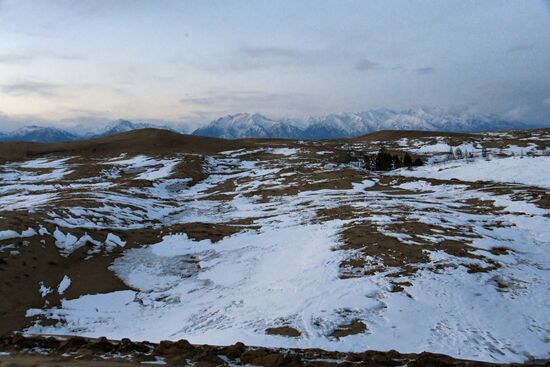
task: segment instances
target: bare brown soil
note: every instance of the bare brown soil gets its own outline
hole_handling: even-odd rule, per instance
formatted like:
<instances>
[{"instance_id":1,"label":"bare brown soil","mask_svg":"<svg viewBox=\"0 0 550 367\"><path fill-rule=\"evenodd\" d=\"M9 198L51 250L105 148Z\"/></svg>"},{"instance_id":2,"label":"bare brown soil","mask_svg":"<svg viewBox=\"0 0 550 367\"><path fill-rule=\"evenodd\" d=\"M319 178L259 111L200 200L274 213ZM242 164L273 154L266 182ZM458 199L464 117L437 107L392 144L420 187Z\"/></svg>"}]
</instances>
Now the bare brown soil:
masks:
<instances>
[{"instance_id":1,"label":"bare brown soil","mask_svg":"<svg viewBox=\"0 0 550 367\"><path fill-rule=\"evenodd\" d=\"M413 139L438 137L459 138L473 138L478 137L474 134L457 133L441 132L425 131L413 130L385 130L381 131L375 132L358 137L350 139L352 141L385 141L398 140L404 138Z\"/></svg>"},{"instance_id":2,"label":"bare brown soil","mask_svg":"<svg viewBox=\"0 0 550 367\"><path fill-rule=\"evenodd\" d=\"M255 146L252 142L237 141L178 134L167 130L151 129L144 129L131 131L108 137L84 141L44 144L40 143L8 142L0 143L0 160L22 160L49 154L68 155L91 156L96 157L118 155L122 153L135 154L166 154L183 153L212 154L223 151L238 149Z\"/></svg>"},{"instance_id":3,"label":"bare brown soil","mask_svg":"<svg viewBox=\"0 0 550 367\"><path fill-rule=\"evenodd\" d=\"M275 327L265 329L266 334L273 335L278 335L290 337L297 337L301 336L301 332L298 330L294 328L287 326L283 326L279 327Z\"/></svg>"},{"instance_id":4,"label":"bare brown soil","mask_svg":"<svg viewBox=\"0 0 550 367\"><path fill-rule=\"evenodd\" d=\"M7 251L0 252L0 335L8 332L22 330L36 321L46 322L36 318L29 318L24 316L29 308L53 307L60 304L61 298L74 299L86 294L106 293L129 289L113 272L108 269L114 260L121 255L123 250L142 246L159 242L165 234L185 233L194 240L208 239L215 242L245 229L258 228L246 221L225 224L217 224L194 222L165 227L139 229L128 231L116 231L86 230L75 228L59 228L65 233L69 233L79 238L86 234L90 235L93 239L101 242L105 241L108 233L117 234L126 244L124 248L119 248L107 253L103 251L90 254L93 244L88 244L78 249L66 257L61 255L53 237L48 235L0 241L0 245L12 245L15 252ZM2 227L21 231L30 227L36 228L36 214L11 212L4 214L0 221ZM57 287L65 275L71 279L71 284L63 295L58 294ZM42 298L39 292L39 282L52 289L51 293ZM44 227L51 233L55 231L56 225L44 223Z\"/></svg>"},{"instance_id":5,"label":"bare brown soil","mask_svg":"<svg viewBox=\"0 0 550 367\"><path fill-rule=\"evenodd\" d=\"M59 305L61 298L77 298L83 294L106 293L129 288L108 269L115 255L95 256L86 260L86 252L89 248L84 246L67 257L61 256L54 244L52 237L44 237L41 242L38 238L27 239L19 241L17 248L18 254L14 255L4 252L0 254L0 293L2 297L0 304L0 335L7 332L20 330L30 325L35 319L24 317L29 308L43 308L46 302L50 306ZM62 296L57 291L57 287L65 275L70 276L71 284ZM39 292L39 282L52 289L52 293L42 297Z\"/></svg>"},{"instance_id":6,"label":"bare brown soil","mask_svg":"<svg viewBox=\"0 0 550 367\"><path fill-rule=\"evenodd\" d=\"M191 186L207 178L208 174L205 170L205 158L202 156L193 156L187 155L184 160L175 167L172 173L171 178L191 178Z\"/></svg>"},{"instance_id":7,"label":"bare brown soil","mask_svg":"<svg viewBox=\"0 0 550 367\"><path fill-rule=\"evenodd\" d=\"M342 325L332 332L330 335L336 338L341 338L347 336L361 333L367 330L367 325L360 320L354 319L348 324Z\"/></svg>"}]
</instances>

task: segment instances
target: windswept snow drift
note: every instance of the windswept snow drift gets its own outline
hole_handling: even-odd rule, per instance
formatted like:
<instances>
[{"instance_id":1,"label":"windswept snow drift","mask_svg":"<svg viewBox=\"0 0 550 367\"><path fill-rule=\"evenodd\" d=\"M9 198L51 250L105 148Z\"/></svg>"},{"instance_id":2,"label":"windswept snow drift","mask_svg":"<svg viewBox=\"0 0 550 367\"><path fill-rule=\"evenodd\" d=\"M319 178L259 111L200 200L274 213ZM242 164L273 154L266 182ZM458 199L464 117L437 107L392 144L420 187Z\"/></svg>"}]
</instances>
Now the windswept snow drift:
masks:
<instances>
[{"instance_id":1,"label":"windswept snow drift","mask_svg":"<svg viewBox=\"0 0 550 367\"><path fill-rule=\"evenodd\" d=\"M525 185L541 187L550 189L550 157L546 156L539 157L512 157L504 158L493 161L480 159L473 162L455 161L451 161L435 165L419 167L412 170L402 169L397 173L400 175L414 177L422 177L440 179L456 179L464 181L490 181L506 183L515 183Z\"/></svg>"}]
</instances>

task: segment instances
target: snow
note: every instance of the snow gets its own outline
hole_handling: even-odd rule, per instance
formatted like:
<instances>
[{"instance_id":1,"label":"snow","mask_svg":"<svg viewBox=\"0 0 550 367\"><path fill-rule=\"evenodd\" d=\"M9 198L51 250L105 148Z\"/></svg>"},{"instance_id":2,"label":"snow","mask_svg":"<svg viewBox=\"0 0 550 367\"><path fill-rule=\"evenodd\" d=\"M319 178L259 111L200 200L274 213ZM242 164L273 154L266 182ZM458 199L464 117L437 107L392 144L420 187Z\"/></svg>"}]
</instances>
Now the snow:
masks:
<instances>
[{"instance_id":1,"label":"snow","mask_svg":"<svg viewBox=\"0 0 550 367\"><path fill-rule=\"evenodd\" d=\"M173 195L185 207L169 216L176 222L194 221L225 222L240 218L254 217L260 228L242 231L212 244L209 240L195 241L182 234L165 236L159 243L127 250L110 267L132 290L85 296L63 301L61 307L47 310L29 310L29 314L42 314L66 320L66 325L30 327L27 332L70 334L153 340L186 338L192 343L225 345L241 341L248 344L277 347L313 347L351 351L396 349L402 352L430 351L465 358L506 362L523 361L529 356L541 358L548 355L545 331L550 324L550 315L545 308L550 260L548 255L550 219L544 216L549 212L529 203L518 204L506 196L468 190L467 185L438 185L421 180L400 186L418 192L415 196L394 197L375 191L364 191L375 183L367 179L347 190L317 190L273 198L273 202L257 202L255 198L240 195L219 207L217 202L197 199L205 196L204 192L227 177L253 177L252 181L239 184L236 191L241 194L251 192L273 181L278 169L259 162L237 161L230 157L215 164L219 171L203 182ZM388 292L390 281L385 272L366 277L344 279L339 276L340 264L346 255L345 251L335 251L341 230L349 221L336 219L317 223L311 221L318 209L336 207L345 203L358 209L367 208L381 213L355 219L375 222L383 233L414 245L405 233L382 228L402 216L404 206L411 208L410 219L451 227L470 227L482 237L472 243L480 252L499 244L515 250L503 260L503 267L492 273L467 273L464 263L478 264L480 260L454 257L441 250L429 254L435 263L456 264L438 273L422 267L413 278L395 279L414 283L406 292ZM459 212L455 200L472 198L494 200L505 209L500 217ZM327 336L334 328L357 318L369 325L367 332L338 339ZM300 330L302 337L290 338L265 334L265 328L287 324ZM493 286L495 275L505 279L511 289L502 293ZM483 226L498 219L516 226L487 229ZM464 237L435 234L429 238L435 242L444 238L459 240ZM226 172L222 162L236 165L233 173ZM156 185L154 193L161 195L163 188ZM438 209L437 215L424 215Z\"/></svg>"},{"instance_id":2,"label":"snow","mask_svg":"<svg viewBox=\"0 0 550 367\"><path fill-rule=\"evenodd\" d=\"M55 159L41 158L24 162L19 166L22 168L45 169L62 168L66 165L64 164L73 158L71 157L67 157L69 158Z\"/></svg>"},{"instance_id":3,"label":"snow","mask_svg":"<svg viewBox=\"0 0 550 367\"><path fill-rule=\"evenodd\" d=\"M436 143L438 144L428 145L424 145L419 148L413 149L412 151L416 153L428 153L441 152L441 153L445 152L449 152L451 148L451 146L445 143Z\"/></svg>"},{"instance_id":4,"label":"snow","mask_svg":"<svg viewBox=\"0 0 550 367\"><path fill-rule=\"evenodd\" d=\"M108 253L118 247L125 247L126 242L116 235L112 233L108 233L104 242L95 239L86 233L79 238L69 233L65 233L57 227L53 234L54 238L56 239L55 244L60 250L61 254L64 256L68 256L77 249L89 243L93 245L93 247L90 251L95 253L100 251L103 244L105 249Z\"/></svg>"},{"instance_id":5,"label":"snow","mask_svg":"<svg viewBox=\"0 0 550 367\"><path fill-rule=\"evenodd\" d=\"M0 231L0 240L3 240L15 238L19 237L19 233L15 231L11 230L2 230L4 231Z\"/></svg>"},{"instance_id":6,"label":"snow","mask_svg":"<svg viewBox=\"0 0 550 367\"><path fill-rule=\"evenodd\" d=\"M55 241L56 246L60 249L65 253L69 253L75 250L78 245L78 238L70 233L65 234L57 227L53 234Z\"/></svg>"},{"instance_id":7,"label":"snow","mask_svg":"<svg viewBox=\"0 0 550 367\"><path fill-rule=\"evenodd\" d=\"M139 362L142 364L151 365L166 365L165 359L162 357L155 356L155 360L153 361L143 361Z\"/></svg>"},{"instance_id":8,"label":"snow","mask_svg":"<svg viewBox=\"0 0 550 367\"><path fill-rule=\"evenodd\" d=\"M476 147L471 143L464 143L456 146L452 146L446 143L438 142L438 143L426 145L423 145L417 148L411 149L410 151L417 154L440 153L449 153L452 147L453 152L459 150L465 155L468 153L477 151Z\"/></svg>"},{"instance_id":9,"label":"snow","mask_svg":"<svg viewBox=\"0 0 550 367\"><path fill-rule=\"evenodd\" d=\"M538 154L542 153L536 148L538 147L534 144L530 144L527 146L522 146L522 147L515 145L511 145L504 149L503 152L510 155L516 155L520 156L529 153L533 153Z\"/></svg>"},{"instance_id":10,"label":"snow","mask_svg":"<svg viewBox=\"0 0 550 367\"><path fill-rule=\"evenodd\" d=\"M21 232L21 234L13 230L6 230L0 231L0 240L4 240L16 238L20 238L31 237L35 235L36 235L36 231L32 228L28 228L28 229Z\"/></svg>"},{"instance_id":11,"label":"snow","mask_svg":"<svg viewBox=\"0 0 550 367\"><path fill-rule=\"evenodd\" d=\"M71 284L71 279L66 275L65 275L59 284L57 290L57 292L61 295L66 291Z\"/></svg>"},{"instance_id":12,"label":"snow","mask_svg":"<svg viewBox=\"0 0 550 367\"><path fill-rule=\"evenodd\" d=\"M449 161L440 164L418 167L413 170L402 169L398 171L399 175L415 177L422 177L438 179L457 179L465 181L492 181L506 183L512 183L546 188L550 188L550 157L542 156L544 157L511 157L499 159L494 159L490 161L478 159L473 162L468 162L464 160Z\"/></svg>"},{"instance_id":13,"label":"snow","mask_svg":"<svg viewBox=\"0 0 550 367\"><path fill-rule=\"evenodd\" d=\"M138 155L132 158L120 159L126 156L122 156L117 159L113 159L104 163L119 166L124 166L124 169L128 172L138 172L143 171L136 176L135 179L150 180L156 180L170 176L173 170L180 162L179 160L160 159L162 160L152 158L142 155Z\"/></svg>"},{"instance_id":14,"label":"snow","mask_svg":"<svg viewBox=\"0 0 550 367\"><path fill-rule=\"evenodd\" d=\"M296 156L300 151L300 149L292 148L270 148L272 149L265 150L269 153L277 155L290 156Z\"/></svg>"},{"instance_id":15,"label":"snow","mask_svg":"<svg viewBox=\"0 0 550 367\"><path fill-rule=\"evenodd\" d=\"M23 209L30 210L43 206L47 204L57 196L55 193L31 194L23 195L20 193L16 194L10 195L5 195L0 197L0 206L3 210L10 211Z\"/></svg>"},{"instance_id":16,"label":"snow","mask_svg":"<svg viewBox=\"0 0 550 367\"><path fill-rule=\"evenodd\" d=\"M105 244L108 249L112 249L118 247L124 247L126 243L126 241L121 240L121 238L111 233L109 233L105 241Z\"/></svg>"},{"instance_id":17,"label":"snow","mask_svg":"<svg viewBox=\"0 0 550 367\"><path fill-rule=\"evenodd\" d=\"M417 177L397 185L414 195L365 190L374 185L379 176L365 173L365 178L350 189L322 189L270 197L266 202L256 195L259 188L283 187L281 169L308 165L293 158L300 151L288 148L258 149L280 155L278 162L240 160L252 151L243 150L226 152L220 157L208 158L209 177L189 188L187 179L168 179L177 159L121 156L103 163L153 181L151 185L113 190L91 190L85 194L98 205L91 207L72 206L53 211L47 219L57 226L53 234L61 253L65 256L86 243L93 243L91 251L125 250L109 267L132 289L62 300L58 307L28 310L27 315L42 315L64 321L58 324L32 325L26 332L156 340L185 338L196 344L232 344L240 340L248 344L278 347L315 347L346 351L371 349L445 353L456 357L501 362L520 362L530 358L548 358L547 332L550 327L548 307L550 217L548 210L510 196L471 189L468 185L430 182L422 178L485 180L548 187L549 157L463 160L395 172L391 175ZM341 264L353 251L339 250L341 230L354 222L373 224L383 234L415 247L417 239L392 224L407 221L430 224L457 232L448 234L440 229L422 238L434 245L444 240L468 242L474 252L498 259L488 251L498 245L512 250L498 257L501 268L487 273L468 273L464 265L484 265L480 259L454 257L443 251L428 251L431 263L420 264L416 275L393 278L385 276L400 270L394 267L366 277L341 278ZM156 244L135 248L113 233L152 225L193 222L227 223L244 218L254 218L254 226L213 243L209 240L196 241L183 234L166 235ZM329 337L334 328L359 318L369 326L367 332L338 339ZM496 206L505 208L499 214L467 213L464 201L473 199L494 201ZM234 197L226 201L210 200L208 192L227 179L235 179ZM358 212L350 218L318 220L318 209L329 209L347 206ZM265 334L265 328L290 324L303 334L297 339ZM71 235L71 228L103 230L107 238ZM28 203L20 193L5 203L32 207L36 201L30 193ZM411 281L405 292L389 292L393 281ZM56 289L63 295L72 282L66 275ZM380 260L371 255L367 259L366 269ZM337 166L310 165L321 172ZM504 281L508 288L500 291L493 284ZM21 236L17 231L2 231L3 236ZM41 282L39 292L44 295L51 290ZM432 153L444 147L427 145ZM443 265L440 271L434 271L434 265ZM469 229L474 236L465 238ZM499 221L505 226L492 226Z\"/></svg>"},{"instance_id":18,"label":"snow","mask_svg":"<svg viewBox=\"0 0 550 367\"><path fill-rule=\"evenodd\" d=\"M45 286L43 282L40 282L39 285L39 292L41 296L42 297L44 297L53 291L52 290L50 287Z\"/></svg>"}]
</instances>

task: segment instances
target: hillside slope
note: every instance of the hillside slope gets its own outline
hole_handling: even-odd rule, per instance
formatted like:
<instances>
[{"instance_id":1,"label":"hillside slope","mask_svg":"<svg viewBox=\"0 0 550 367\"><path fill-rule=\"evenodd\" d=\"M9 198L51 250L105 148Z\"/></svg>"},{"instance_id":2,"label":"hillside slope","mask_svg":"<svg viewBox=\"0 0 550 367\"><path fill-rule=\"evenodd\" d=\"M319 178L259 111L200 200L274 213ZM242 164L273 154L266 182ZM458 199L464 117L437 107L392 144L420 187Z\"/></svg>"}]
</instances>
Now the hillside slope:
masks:
<instances>
[{"instance_id":1,"label":"hillside slope","mask_svg":"<svg viewBox=\"0 0 550 367\"><path fill-rule=\"evenodd\" d=\"M188 153L205 154L214 153L226 150L238 149L250 146L250 143L213 138L185 135L166 130L146 128L146 129L134 130L107 137L99 138L83 141L44 144L46 143L5 142L0 144L0 160L15 160L55 153L56 154L101 155L128 153L160 154L165 153Z\"/></svg>"}]
</instances>

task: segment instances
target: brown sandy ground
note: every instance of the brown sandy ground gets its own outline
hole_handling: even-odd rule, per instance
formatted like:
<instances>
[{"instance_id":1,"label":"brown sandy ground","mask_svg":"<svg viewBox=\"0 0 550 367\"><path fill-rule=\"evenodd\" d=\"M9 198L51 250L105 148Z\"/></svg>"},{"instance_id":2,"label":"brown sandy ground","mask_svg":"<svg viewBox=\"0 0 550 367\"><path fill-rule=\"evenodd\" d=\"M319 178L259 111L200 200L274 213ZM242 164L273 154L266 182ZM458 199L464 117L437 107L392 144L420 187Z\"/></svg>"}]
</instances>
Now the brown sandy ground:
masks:
<instances>
[{"instance_id":1,"label":"brown sandy ground","mask_svg":"<svg viewBox=\"0 0 550 367\"><path fill-rule=\"evenodd\" d=\"M221 139L184 135L165 130L153 129L140 129L104 138L83 141L59 143L49 143L45 144L39 143L13 142L0 144L0 160L17 160L28 159L49 154L89 156L111 156L123 153L134 154L165 154L184 153L213 154L221 151L238 149L254 146L253 142L234 141Z\"/></svg>"},{"instance_id":2,"label":"brown sandy ground","mask_svg":"<svg viewBox=\"0 0 550 367\"><path fill-rule=\"evenodd\" d=\"M146 342L134 342L127 339L115 341L104 338L92 339L77 337L60 338L35 336L8 335L0 339L0 367L62 366L69 367L115 366L120 367L156 364L170 366L193 366L197 367L230 366L262 366L266 367L295 366L347 367L360 366L375 367L379 366L440 367L462 366L477 367L504 366L550 366L550 361L533 361L522 364L496 364L455 359L448 356L430 353L410 354L402 354L395 351L368 351L357 353L330 352L318 349L279 349L247 346L241 343L225 346L192 345L184 340L172 342L164 341L157 344Z\"/></svg>"},{"instance_id":3,"label":"brown sandy ground","mask_svg":"<svg viewBox=\"0 0 550 367\"><path fill-rule=\"evenodd\" d=\"M249 222L245 227L239 223L216 224L206 223L183 223L168 227L136 229L129 231L112 231L88 230L61 228L65 232L80 237L86 233L96 240L103 241L109 233L117 234L121 239L127 242L126 246L109 252L102 251L98 253L92 252L93 246L89 244L82 246L68 256L62 256L55 244L55 240L51 235L35 236L16 240L16 252L0 251L0 335L12 331L22 330L38 319L24 316L29 308L53 307L60 304L62 298L74 299L82 295L104 293L130 289L108 268L125 250L159 242L165 234L185 233L191 238L198 241L208 239L215 243L226 237L241 231L246 228L255 228ZM55 289L65 275L71 278L71 285L61 296ZM32 227L31 223L19 220L18 224L11 227L19 230ZM52 289L51 293L43 297L39 293L39 283ZM52 234L56 226L45 224ZM0 244L13 244L14 240L4 240ZM55 322L60 320L41 320L42 323ZM11 222L4 217L3 224Z\"/></svg>"}]
</instances>

